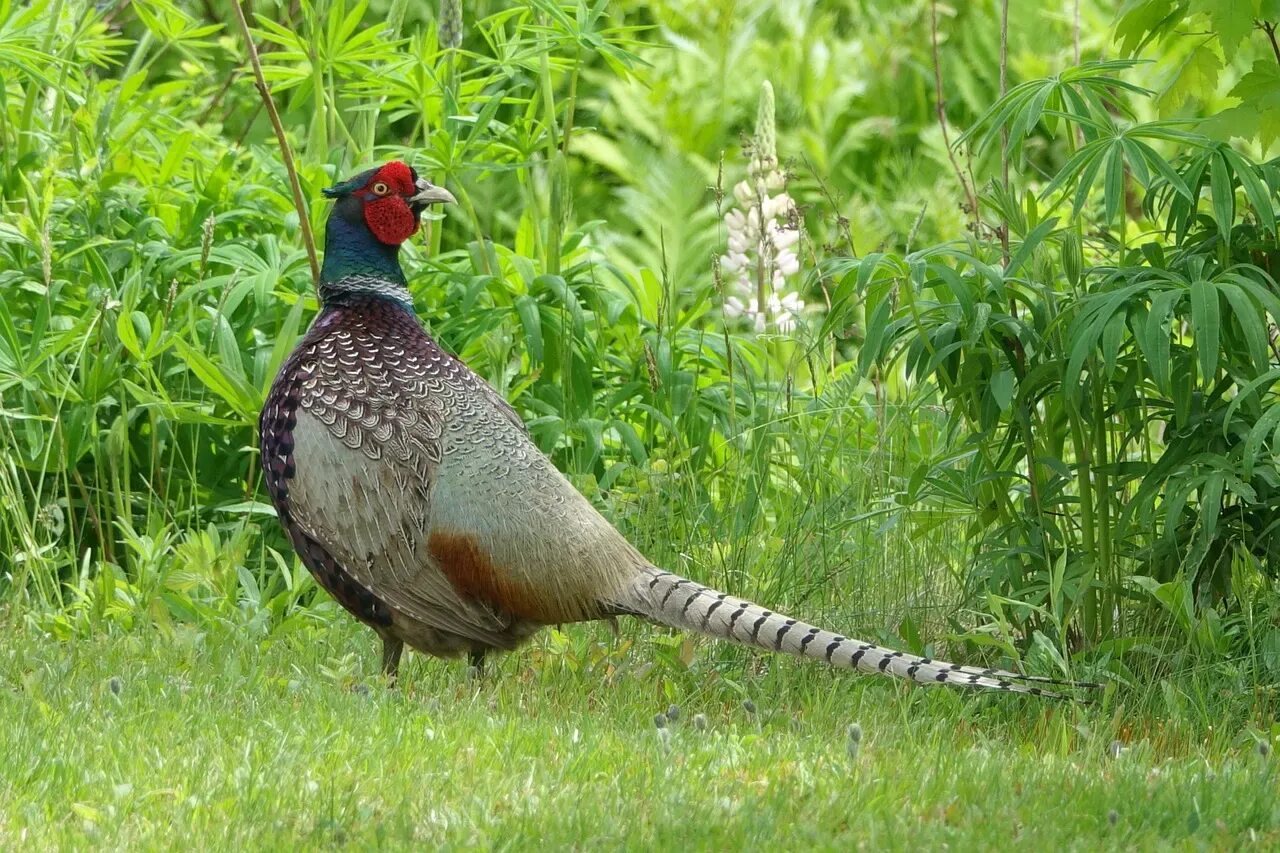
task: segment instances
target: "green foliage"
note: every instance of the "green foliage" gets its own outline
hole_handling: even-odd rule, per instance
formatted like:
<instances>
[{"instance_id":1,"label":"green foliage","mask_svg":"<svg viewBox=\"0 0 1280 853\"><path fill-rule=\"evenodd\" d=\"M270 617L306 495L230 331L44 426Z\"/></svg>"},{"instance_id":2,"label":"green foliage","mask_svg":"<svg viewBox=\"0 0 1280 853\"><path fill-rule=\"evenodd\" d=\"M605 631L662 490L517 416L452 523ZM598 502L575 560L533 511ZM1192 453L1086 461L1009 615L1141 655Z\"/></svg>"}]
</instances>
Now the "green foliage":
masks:
<instances>
[{"instance_id":1,"label":"green foliage","mask_svg":"<svg viewBox=\"0 0 1280 853\"><path fill-rule=\"evenodd\" d=\"M1155 43L1166 55L1169 71L1160 100L1161 109L1177 113L1192 97L1211 102L1224 76L1242 64L1242 58L1253 57L1251 69L1237 79L1228 94L1239 104L1203 118L1202 130L1220 139L1238 138L1258 141L1265 152L1280 135L1280 47L1275 34L1280 22L1280 4L1273 0L1129 0L1119 9L1115 37L1123 53L1136 55ZM1265 33L1265 40L1254 35L1258 29Z\"/></svg>"},{"instance_id":2,"label":"green foliage","mask_svg":"<svg viewBox=\"0 0 1280 853\"><path fill-rule=\"evenodd\" d=\"M1023 631L1051 630L1059 644L1076 618L1087 642L1132 634L1143 613L1127 614L1123 602L1168 589L1188 590L1177 618L1198 620L1198 608L1229 599L1231 611L1251 608L1259 574L1274 579L1280 559L1277 525L1276 352L1267 333L1280 320L1275 209L1280 171L1173 122L1137 119L1148 90L1123 79L1134 62L1093 62L1011 88L965 135L982 151L1007 138L1006 157L1026 172L1033 142L1056 138L1067 142L1059 159L1042 164L1043 180L991 185L985 199L993 233L1008 233L1007 249L993 241L871 256L834 268L842 277L829 326L858 301L870 317L860 364L935 382L965 434L967 451L919 468L899 500L957 502L973 508L973 534L983 533L981 584L1011 602ZM1122 17L1118 38L1128 39L1133 18Z\"/></svg>"},{"instance_id":3,"label":"green foliage","mask_svg":"<svg viewBox=\"0 0 1280 853\"><path fill-rule=\"evenodd\" d=\"M311 225L322 231L321 187L371 162L402 156L452 190L461 203L405 253L416 305L436 336L514 402L542 449L657 562L779 606L797 607L921 650L942 638L1060 672L1082 665L1131 678L1153 666L1202 665L1247 684L1276 677L1280 633L1272 626L1277 550L1277 372L1276 163L1264 160L1276 81L1267 30L1244 29L1224 4L1126 3L1110 30L1104 10L1083 2L1082 63L1071 60L1071 23L1056 15L1022 14L1009 23L1008 92L1001 97L997 3L938 8L944 107L962 142L949 153L938 125L929 3L484 3L429 6L396 0L256 4L262 62L296 152ZM284 172L227 11L142 0L123 6L0 3L0 503L0 598L60 639L116 625L245 624L256 637L287 637L335 611L294 558L260 494L253 428L265 388L317 307ZM761 83L772 82L776 153L798 205L807 320L791 335L759 335L724 322L725 288L712 260L724 252L725 193L746 175ZM968 173L977 176L977 212L959 208ZM1113 34L1128 58L1105 60ZM1185 36L1188 21L1216 35Z\"/></svg>"},{"instance_id":4,"label":"green foliage","mask_svg":"<svg viewBox=\"0 0 1280 853\"><path fill-rule=\"evenodd\" d=\"M872 454L888 469L934 440L910 434L911 401L892 417L874 407L851 365L820 357L805 341L722 333L711 257L720 249L711 152L736 146L733 114L751 121L757 87L715 115L716 133L669 145L680 117L671 112L646 133L637 72L684 59L648 45L644 12L584 5L480 6L467 11L461 47L442 46L427 9L334 2L258 9L264 66L298 150L305 197L371 160L402 155L452 188L462 203L406 258L417 304L439 338L511 398L555 461L658 560L773 601L835 606L854 567L885 577L875 597L856 606L900 613L910 588L919 607L951 587L945 561L905 575L915 547L904 532L884 549L869 524L850 525L873 485L864 472ZM2 31L22 34L6 58L0 173L6 215L0 234L0 395L4 513L0 525L4 598L30 608L30 618L61 638L101 625L245 620L272 634L331 609L293 558L259 492L254 427L263 392L315 308L296 218L252 80L242 72L242 46L219 23L168 4L144 3L115 11L48 1L32 9L3 6ZM628 150L617 174L597 173L589 139ZM771 14L752 26L769 39L780 25ZM793 151L806 123L778 141ZM326 210L317 203L308 214L318 228ZM874 615L871 630L883 629L893 617ZM734 149L725 168L746 168Z\"/></svg>"}]
</instances>

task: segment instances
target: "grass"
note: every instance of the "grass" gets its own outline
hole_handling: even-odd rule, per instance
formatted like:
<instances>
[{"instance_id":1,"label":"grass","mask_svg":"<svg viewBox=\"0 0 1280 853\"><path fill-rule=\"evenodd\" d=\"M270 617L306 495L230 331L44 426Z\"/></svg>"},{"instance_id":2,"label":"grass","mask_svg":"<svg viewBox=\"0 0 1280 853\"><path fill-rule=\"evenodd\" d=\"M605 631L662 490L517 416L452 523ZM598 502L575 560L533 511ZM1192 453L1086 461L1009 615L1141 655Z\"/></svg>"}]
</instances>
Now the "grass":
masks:
<instances>
[{"instance_id":1,"label":"grass","mask_svg":"<svg viewBox=\"0 0 1280 853\"><path fill-rule=\"evenodd\" d=\"M252 848L410 847L723 849L783 844L829 849L1002 848L1012 843L1061 849L1270 846L1280 843L1273 760L1248 732L1249 703L1220 702L1218 725L1201 726L1155 713L1153 698L1111 696L1091 707L910 687L774 658L717 665L702 646L688 668L667 661L665 634L576 628L501 659L478 681L456 663L410 659L399 690L388 691L376 679L372 636L343 619L319 622L289 639L261 642L240 632L104 632L57 644L19 628L0 656L0 845L9 848ZM675 702L679 713L660 736L653 718ZM848 727L856 721L864 734L856 756L850 756Z\"/></svg>"},{"instance_id":2,"label":"grass","mask_svg":"<svg viewBox=\"0 0 1280 853\"><path fill-rule=\"evenodd\" d=\"M0 847L563 847L1007 847L1011 842L1082 848L1280 846L1270 745L1279 742L1280 607L1271 530L1276 460L1262 401L1227 389L1271 368L1258 299L1191 300L1156 343L1146 291L1089 326L1099 345L1072 343L1071 299L1111 288L1111 261L1196 260L1196 252L1260 256L1251 223L1269 221L1274 169L1219 162L1193 228L1173 241L1154 205L1137 218L1130 193L1187 162L1179 145L1156 145L1164 161L1136 171L1116 154L1080 212L1037 238L1036 216L1061 215L1078 190L1065 175L1076 135L1061 121L1010 120L1012 145L1033 154L1007 190L983 194L985 228L971 233L933 110L943 103L956 132L980 126L1006 75L1016 87L1074 66L1073 23L1047 5L999 26L998 4L809 3L467 3L462 49L438 49L436 4L292 2L288 27L254 29L318 227L321 189L361 165L404 156L458 194L462 204L406 252L416 303L438 338L510 398L554 461L657 563L740 594L919 652L942 636L971 661L1016 655L1035 671L1111 677L1118 685L1089 707L907 687L633 628L554 631L475 682L458 666L414 658L397 692L378 683L373 639L319 594L262 501L252 447L262 392L314 308L279 159L235 33L223 38L218 4L0 4L0 587L0 828ZM796 335L760 335L723 319L724 283L709 260L725 248L725 190L744 176L763 77L776 89L776 144L805 217L804 274L790 284L811 308ZM945 263L957 237L991 269L1006 267L992 225L1010 223L1013 254L1026 262L1003 278L1027 307L958 260L940 281L906 249ZM957 393L875 352L886 344L934 349L965 343ZM1174 510L1129 479L1168 448L1184 453ZM1081 4L1083 59L1115 56L1113 4ZM1183 396L1129 405L1148 370L1147 350ZM1088 350L1093 404L1077 411L1052 387L1085 388L1063 369ZM867 281L851 256L886 251L902 268ZM1209 16L1177 36L1213 65ZM1255 31L1222 78L1244 75L1266 39ZM1225 105L1201 92L1175 108L1205 118ZM1132 82L1165 90L1163 62L1132 69ZM972 163L981 190L999 170L992 148ZM1160 103L1133 96L1136 123L1156 118ZM1098 361L1124 378L1110 390L1091 380ZM1092 578L1108 583L1116 601L1090 604ZM1176 521L1170 554L1145 547ZM681 712L660 735L653 718L674 703ZM1197 587L1194 569L1207 559L1219 575ZM865 733L855 759L847 751L853 722ZM1107 127L1124 111L1098 106Z\"/></svg>"}]
</instances>

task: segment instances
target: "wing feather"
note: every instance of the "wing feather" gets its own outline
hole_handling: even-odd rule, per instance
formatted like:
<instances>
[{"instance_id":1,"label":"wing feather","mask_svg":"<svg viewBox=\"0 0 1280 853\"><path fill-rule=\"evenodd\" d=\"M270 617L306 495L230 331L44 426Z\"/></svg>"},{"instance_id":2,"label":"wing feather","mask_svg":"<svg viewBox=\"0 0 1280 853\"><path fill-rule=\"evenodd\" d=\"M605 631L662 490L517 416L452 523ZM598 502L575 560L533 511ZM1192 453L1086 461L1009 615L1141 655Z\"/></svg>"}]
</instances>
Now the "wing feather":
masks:
<instances>
[{"instance_id":1,"label":"wing feather","mask_svg":"<svg viewBox=\"0 0 1280 853\"><path fill-rule=\"evenodd\" d=\"M443 455L444 421L439 372L444 362L427 353L405 352L406 331L337 328L321 329L301 355L295 369L298 402L292 432L294 473L288 487L291 521L325 548L352 577L396 612L419 623L487 645L506 646L512 617L459 589L430 551L433 484Z\"/></svg>"},{"instance_id":2,"label":"wing feather","mask_svg":"<svg viewBox=\"0 0 1280 853\"><path fill-rule=\"evenodd\" d=\"M407 313L405 328L370 327L368 318L320 329L300 358L297 414L292 439L296 474L288 489L293 520L334 555L356 580L390 607L427 626L487 645L510 647L515 627L600 617L611 594L624 586L645 561L533 444L515 411L490 387L458 361L439 349Z\"/></svg>"}]
</instances>

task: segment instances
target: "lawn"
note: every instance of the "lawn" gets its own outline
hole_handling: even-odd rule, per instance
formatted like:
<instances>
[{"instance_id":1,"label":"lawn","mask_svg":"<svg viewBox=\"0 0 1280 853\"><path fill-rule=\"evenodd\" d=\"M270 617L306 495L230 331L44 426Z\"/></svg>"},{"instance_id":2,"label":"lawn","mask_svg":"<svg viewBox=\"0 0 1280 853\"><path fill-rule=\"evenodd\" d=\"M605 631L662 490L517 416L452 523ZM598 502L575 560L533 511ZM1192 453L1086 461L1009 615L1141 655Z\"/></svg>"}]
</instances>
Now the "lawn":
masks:
<instances>
[{"instance_id":1,"label":"lawn","mask_svg":"<svg viewBox=\"0 0 1280 853\"><path fill-rule=\"evenodd\" d=\"M0 630L0 849L586 848L1055 849L1280 848L1274 750L1280 738L1280 385L1280 312L1280 3L1075 0L1071 3L706 0L268 0L227 2L0 0ZM435 339L508 400L540 450L655 566L904 652L1108 683L1090 705L913 686L744 651L634 623L553 630L471 678L463 664L410 656L396 690L381 681L376 642L316 586L278 521L260 471L258 420L280 366L321 309L307 223L325 253L335 183L388 160L402 160L456 197L403 246L404 293ZM398 412L406 390L378 389Z\"/></svg>"},{"instance_id":2,"label":"lawn","mask_svg":"<svg viewBox=\"0 0 1280 853\"><path fill-rule=\"evenodd\" d=\"M1189 682L1141 695L1114 690L1092 707L913 687L779 659L716 660L716 646L699 646L689 668L667 659L665 635L624 626L620 639L602 629L574 628L497 661L477 680L461 664L411 658L395 691L380 684L371 636L342 620L266 644L236 632L104 633L58 643L19 628L0 656L0 844L8 848L257 848L405 847L730 849L788 845L828 849L1003 848L1011 844L1057 849L1272 846L1280 842L1273 757L1250 723L1265 701L1220 695ZM1216 726L1158 713L1162 692L1220 718Z\"/></svg>"}]
</instances>

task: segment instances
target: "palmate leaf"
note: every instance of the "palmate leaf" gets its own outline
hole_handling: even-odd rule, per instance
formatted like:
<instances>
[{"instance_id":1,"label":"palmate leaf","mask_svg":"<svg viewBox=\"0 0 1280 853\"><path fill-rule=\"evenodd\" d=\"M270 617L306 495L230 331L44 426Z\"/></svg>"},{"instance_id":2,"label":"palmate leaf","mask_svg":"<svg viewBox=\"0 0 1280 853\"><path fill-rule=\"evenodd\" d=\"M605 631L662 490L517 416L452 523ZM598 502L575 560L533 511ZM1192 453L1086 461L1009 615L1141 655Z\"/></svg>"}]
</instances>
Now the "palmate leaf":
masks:
<instances>
[{"instance_id":1,"label":"palmate leaf","mask_svg":"<svg viewBox=\"0 0 1280 853\"><path fill-rule=\"evenodd\" d=\"M1241 188L1262 225L1269 231L1276 231L1276 220L1274 206L1274 192L1269 189L1259 176L1258 167L1248 162L1239 154L1228 146L1222 145L1216 151L1240 183Z\"/></svg>"},{"instance_id":2,"label":"palmate leaf","mask_svg":"<svg viewBox=\"0 0 1280 853\"><path fill-rule=\"evenodd\" d=\"M1241 100L1240 104L1205 120L1200 126L1204 133L1220 139L1241 138L1258 140L1266 152L1280 136L1280 64L1271 57L1257 59L1252 67L1228 94Z\"/></svg>"},{"instance_id":3,"label":"palmate leaf","mask_svg":"<svg viewBox=\"0 0 1280 853\"><path fill-rule=\"evenodd\" d=\"M1114 97L1118 91L1150 96L1151 91L1122 79L1118 74L1141 63L1128 59L1089 62L1067 69L1059 74L1017 85L997 101L957 141L957 145L975 141L979 152L998 139L1002 130L1009 129L1011 155L1021 160L1024 140L1042 123L1050 133L1054 133L1059 118L1082 129L1087 139L1095 135L1098 128L1114 125L1111 110L1116 109L1126 116L1132 115L1122 99Z\"/></svg>"},{"instance_id":4,"label":"palmate leaf","mask_svg":"<svg viewBox=\"0 0 1280 853\"><path fill-rule=\"evenodd\" d=\"M1207 14L1212 30L1216 33L1223 51L1229 56L1235 53L1241 42L1252 32L1255 18L1261 17L1258 0L1190 0L1188 12Z\"/></svg>"},{"instance_id":5,"label":"palmate leaf","mask_svg":"<svg viewBox=\"0 0 1280 853\"><path fill-rule=\"evenodd\" d=\"M1185 8L1182 3L1174 0L1140 0L1125 4L1119 13L1115 29L1115 39L1119 44L1122 53L1133 55L1139 54L1149 42L1163 35L1180 22L1185 14Z\"/></svg>"},{"instance_id":6,"label":"palmate leaf","mask_svg":"<svg viewBox=\"0 0 1280 853\"><path fill-rule=\"evenodd\" d=\"M1239 264L1230 268L1219 276L1221 280L1231 282L1242 288L1253 298L1260 303L1275 322L1280 322L1280 297L1276 293L1280 289L1275 281L1262 268L1249 264Z\"/></svg>"},{"instance_id":7,"label":"palmate leaf","mask_svg":"<svg viewBox=\"0 0 1280 853\"><path fill-rule=\"evenodd\" d=\"M1168 85L1157 100L1163 114L1176 113L1192 96L1204 100L1214 95L1223 66L1222 60L1211 44L1211 40L1207 40L1188 52L1174 73Z\"/></svg>"},{"instance_id":8,"label":"palmate leaf","mask_svg":"<svg viewBox=\"0 0 1280 853\"><path fill-rule=\"evenodd\" d=\"M1078 217L1086 204L1100 172L1104 175L1103 187L1106 221L1114 221L1125 203L1124 182L1126 173L1130 173L1144 188L1157 192L1165 186L1181 197L1182 208L1194 203L1195 197L1192 190L1170 162L1158 153L1147 140L1175 143L1191 149L1209 144L1207 139L1181 129L1182 122L1148 122L1125 128L1097 125L1095 137L1072 156L1040 193L1040 198L1047 201L1060 192L1075 187L1072 199L1072 216Z\"/></svg>"},{"instance_id":9,"label":"palmate leaf","mask_svg":"<svg viewBox=\"0 0 1280 853\"><path fill-rule=\"evenodd\" d=\"M1187 160L1178 173L1180 180L1178 185L1162 173L1148 198L1147 210L1154 218L1160 205L1167 202L1165 231L1174 233L1179 243L1183 242L1196 223L1200 197L1207 184L1213 217L1221 239L1229 247L1231 243L1231 231L1238 213L1235 194L1238 185L1248 203L1248 208L1267 231L1274 232L1277 222L1275 207L1276 191L1267 179L1266 167L1252 164L1226 144L1192 136L1202 142L1203 150ZM1166 187L1174 189L1179 197L1166 200Z\"/></svg>"},{"instance_id":10,"label":"palmate leaf","mask_svg":"<svg viewBox=\"0 0 1280 853\"><path fill-rule=\"evenodd\" d=\"M1104 334L1114 315L1118 313L1122 316L1127 312L1126 302L1135 295L1145 290L1148 286L1144 281L1108 292L1085 298L1077 315L1070 325L1068 331L1069 353L1063 377L1063 387L1073 405L1079 405L1084 391L1083 375L1086 362L1098 351Z\"/></svg>"}]
</instances>

